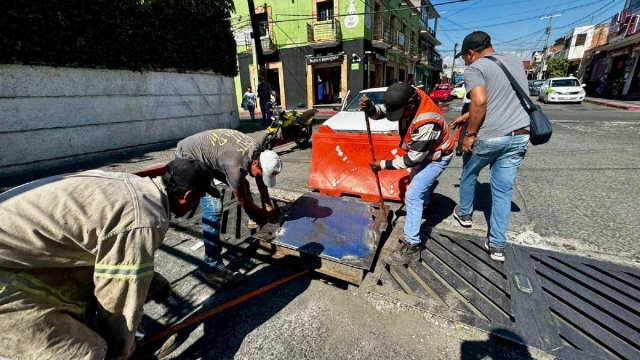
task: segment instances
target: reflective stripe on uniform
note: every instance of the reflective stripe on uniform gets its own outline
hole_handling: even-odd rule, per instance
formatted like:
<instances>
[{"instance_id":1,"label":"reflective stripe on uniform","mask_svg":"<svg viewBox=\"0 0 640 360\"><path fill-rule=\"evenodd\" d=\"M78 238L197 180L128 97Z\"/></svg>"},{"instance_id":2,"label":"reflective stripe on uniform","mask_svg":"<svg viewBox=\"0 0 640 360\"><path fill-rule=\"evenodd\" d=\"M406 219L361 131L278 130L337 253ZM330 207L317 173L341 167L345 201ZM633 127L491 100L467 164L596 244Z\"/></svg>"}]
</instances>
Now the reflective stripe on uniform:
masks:
<instances>
[{"instance_id":1,"label":"reflective stripe on uniform","mask_svg":"<svg viewBox=\"0 0 640 360\"><path fill-rule=\"evenodd\" d=\"M97 264L95 265L94 276L97 277L111 279L135 279L153 276L154 272L154 263L144 263L146 264L130 265L109 265Z\"/></svg>"}]
</instances>

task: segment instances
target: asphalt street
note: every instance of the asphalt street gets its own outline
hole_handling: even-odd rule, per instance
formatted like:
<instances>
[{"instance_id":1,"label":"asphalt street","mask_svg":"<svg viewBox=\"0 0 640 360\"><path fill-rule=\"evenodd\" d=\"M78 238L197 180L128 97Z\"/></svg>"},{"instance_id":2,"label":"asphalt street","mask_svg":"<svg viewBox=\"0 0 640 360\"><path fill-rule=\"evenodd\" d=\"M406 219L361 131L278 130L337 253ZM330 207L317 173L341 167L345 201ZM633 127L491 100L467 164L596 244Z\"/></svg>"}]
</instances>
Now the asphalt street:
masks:
<instances>
[{"instance_id":1,"label":"asphalt street","mask_svg":"<svg viewBox=\"0 0 640 360\"><path fill-rule=\"evenodd\" d=\"M476 359L485 357L505 359L549 358L535 350L517 347L486 334L464 327L350 286L346 287L326 279L304 276L214 317L192 330L188 339L171 357L178 359L439 359ZM541 238L535 245L585 255L638 265L640 254L636 241L640 228L637 207L640 203L638 159L640 148L635 142L640 134L640 114L585 104L567 104L541 105L554 124L554 134L549 144L530 148L518 177L509 234L511 242ZM173 303L166 305L148 304L145 309L145 322L153 329L176 322L194 311L211 308L231 298L286 276L296 270L275 265L257 264L249 271L247 283L239 289L218 291L201 282L196 276L203 250L190 248L200 239L170 228L165 244L157 254L156 266L174 285ZM487 169L482 173L477 190L474 226L470 231L461 229L450 215L458 199L457 185L461 169L461 158L456 157L441 177L436 193L441 196L433 212L425 216L427 222L437 227L480 234L486 233L486 222L490 209L490 195ZM30 174L5 181L5 187L55 173L95 168L111 171L131 171L173 159L175 142L159 146L125 151L43 174ZM277 190L292 192L307 192L311 150L287 145L277 149L284 162L283 172L278 176ZM240 129L258 141L264 134L264 127L243 118ZM453 101L452 110L445 114L450 121L459 114Z\"/></svg>"}]
</instances>

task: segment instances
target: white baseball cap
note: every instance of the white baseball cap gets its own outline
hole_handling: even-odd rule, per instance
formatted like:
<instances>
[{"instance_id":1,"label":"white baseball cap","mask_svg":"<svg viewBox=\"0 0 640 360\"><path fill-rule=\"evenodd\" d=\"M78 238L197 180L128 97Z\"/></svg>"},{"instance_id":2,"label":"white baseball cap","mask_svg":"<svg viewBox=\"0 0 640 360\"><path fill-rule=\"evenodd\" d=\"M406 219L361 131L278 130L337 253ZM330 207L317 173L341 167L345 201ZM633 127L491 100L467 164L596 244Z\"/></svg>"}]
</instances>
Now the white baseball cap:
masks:
<instances>
[{"instance_id":1,"label":"white baseball cap","mask_svg":"<svg viewBox=\"0 0 640 360\"><path fill-rule=\"evenodd\" d=\"M282 168L282 164L281 160L276 152L269 150L264 150L260 155L260 164L262 171L263 181L267 187L274 187L276 184L276 176L280 173Z\"/></svg>"}]
</instances>

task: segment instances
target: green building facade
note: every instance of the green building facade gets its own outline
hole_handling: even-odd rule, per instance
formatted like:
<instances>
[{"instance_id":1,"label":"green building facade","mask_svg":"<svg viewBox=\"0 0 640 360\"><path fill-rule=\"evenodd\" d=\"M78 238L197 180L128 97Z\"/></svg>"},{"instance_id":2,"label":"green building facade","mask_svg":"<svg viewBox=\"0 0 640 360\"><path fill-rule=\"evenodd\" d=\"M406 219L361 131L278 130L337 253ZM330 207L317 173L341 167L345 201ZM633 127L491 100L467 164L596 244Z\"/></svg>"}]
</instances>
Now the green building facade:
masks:
<instances>
[{"instance_id":1,"label":"green building facade","mask_svg":"<svg viewBox=\"0 0 640 360\"><path fill-rule=\"evenodd\" d=\"M442 69L442 60L434 47L440 44L436 38L436 31L439 15L428 0L268 0L256 4L256 16L260 29L260 42L263 49L268 81L276 92L278 102L288 109L303 104L308 107L337 106L345 100L349 101L362 89L387 86L396 81L422 82L428 88L439 81L439 74ZM257 74L255 67L248 7L246 0L235 1L236 12L232 23L237 44L239 76L235 78L239 104L247 87L256 88Z\"/></svg>"}]
</instances>

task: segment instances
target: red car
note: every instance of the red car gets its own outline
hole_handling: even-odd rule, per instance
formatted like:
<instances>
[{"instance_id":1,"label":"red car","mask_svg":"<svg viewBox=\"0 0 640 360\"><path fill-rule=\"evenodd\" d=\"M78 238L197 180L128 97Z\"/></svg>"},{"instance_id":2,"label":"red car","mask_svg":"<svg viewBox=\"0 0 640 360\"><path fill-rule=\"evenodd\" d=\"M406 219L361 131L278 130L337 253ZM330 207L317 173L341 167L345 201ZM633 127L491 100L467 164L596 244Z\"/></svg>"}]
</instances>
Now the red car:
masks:
<instances>
[{"instance_id":1,"label":"red car","mask_svg":"<svg viewBox=\"0 0 640 360\"><path fill-rule=\"evenodd\" d=\"M429 93L429 97L433 100L438 100L447 101L451 99L451 93L453 89L452 85L446 84L439 84L434 87L434 89Z\"/></svg>"}]
</instances>

